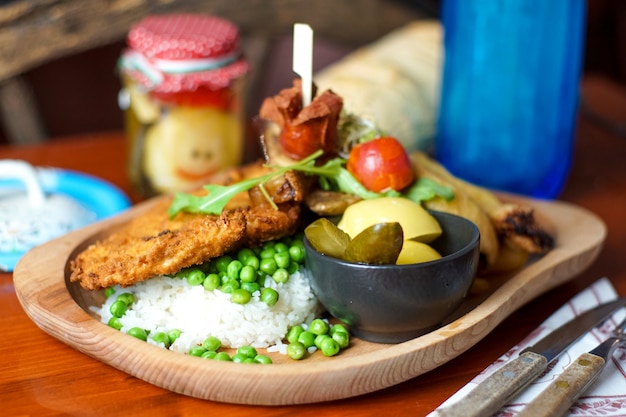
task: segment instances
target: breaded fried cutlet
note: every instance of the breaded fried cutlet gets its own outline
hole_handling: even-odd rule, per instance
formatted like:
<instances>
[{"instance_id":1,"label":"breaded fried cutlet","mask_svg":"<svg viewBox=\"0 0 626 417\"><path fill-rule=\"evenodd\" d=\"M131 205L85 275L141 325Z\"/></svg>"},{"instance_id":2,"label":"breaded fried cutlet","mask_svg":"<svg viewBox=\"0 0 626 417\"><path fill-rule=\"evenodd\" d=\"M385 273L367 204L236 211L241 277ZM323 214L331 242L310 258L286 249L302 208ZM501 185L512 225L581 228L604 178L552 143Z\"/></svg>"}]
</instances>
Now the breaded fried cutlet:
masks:
<instances>
[{"instance_id":1,"label":"breaded fried cutlet","mask_svg":"<svg viewBox=\"0 0 626 417\"><path fill-rule=\"evenodd\" d=\"M132 220L120 230L113 233L105 239L89 246L70 262L71 273L70 281L79 282L84 289L93 290L109 287L114 285L129 286L159 275L173 274L184 268L199 264L244 246L256 246L266 241L277 239L295 232L300 216L301 209L299 201L285 201L275 205L254 203L249 193L239 193L220 215L180 212L171 220L167 214L172 198L164 198L147 211ZM259 172L257 168L243 171L249 175ZM240 179L245 177L234 174L227 179ZM284 194L285 185L275 190ZM297 197L300 192L286 193Z\"/></svg>"}]
</instances>

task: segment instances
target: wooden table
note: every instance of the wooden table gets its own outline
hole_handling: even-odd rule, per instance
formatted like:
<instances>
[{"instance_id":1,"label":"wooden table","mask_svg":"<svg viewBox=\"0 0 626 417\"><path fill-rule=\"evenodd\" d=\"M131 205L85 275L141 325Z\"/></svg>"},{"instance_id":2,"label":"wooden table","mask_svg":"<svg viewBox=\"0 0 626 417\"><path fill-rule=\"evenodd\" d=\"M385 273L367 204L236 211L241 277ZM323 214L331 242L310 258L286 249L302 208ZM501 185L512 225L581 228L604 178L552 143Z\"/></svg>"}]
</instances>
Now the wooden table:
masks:
<instances>
[{"instance_id":1,"label":"wooden table","mask_svg":"<svg viewBox=\"0 0 626 417\"><path fill-rule=\"evenodd\" d=\"M433 371L388 389L355 398L311 405L272 407L243 406L205 401L169 392L105 365L71 348L43 332L25 315L15 295L11 273L0 273L0 412L9 416L27 415L46 416L163 415L279 416L283 415L316 416L340 413L344 416L387 415L426 415L478 373L519 341L562 304L592 282L603 276L610 278L620 294L626 295L626 136L601 125L584 110L578 125L575 160L569 181L561 199L589 209L599 215L608 224L608 235L605 247L596 262L586 271L571 281L531 302L513 314L484 339L464 354ZM44 145L25 147L0 147L0 158L24 159L33 164L75 169L93 174L112 182L131 195L124 168L124 141L121 132L115 132L52 140ZM587 77L583 85L584 108L588 107L605 122L626 120L626 91L602 78Z\"/></svg>"}]
</instances>

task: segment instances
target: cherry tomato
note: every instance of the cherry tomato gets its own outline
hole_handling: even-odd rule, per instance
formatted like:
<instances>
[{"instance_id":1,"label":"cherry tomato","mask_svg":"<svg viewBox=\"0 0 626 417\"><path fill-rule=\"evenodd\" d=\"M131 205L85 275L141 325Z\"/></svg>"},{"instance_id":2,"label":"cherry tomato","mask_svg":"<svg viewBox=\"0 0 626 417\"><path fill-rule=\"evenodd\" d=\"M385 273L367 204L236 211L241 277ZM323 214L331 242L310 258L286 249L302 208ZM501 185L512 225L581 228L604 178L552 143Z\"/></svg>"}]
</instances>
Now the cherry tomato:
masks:
<instances>
[{"instance_id":1,"label":"cherry tomato","mask_svg":"<svg viewBox=\"0 0 626 417\"><path fill-rule=\"evenodd\" d=\"M372 191L381 192L391 189L398 191L412 183L414 179L414 172L409 158L404 148L398 140L392 137L382 137L359 144L352 148L347 163L347 169L367 188Z\"/></svg>"}]
</instances>

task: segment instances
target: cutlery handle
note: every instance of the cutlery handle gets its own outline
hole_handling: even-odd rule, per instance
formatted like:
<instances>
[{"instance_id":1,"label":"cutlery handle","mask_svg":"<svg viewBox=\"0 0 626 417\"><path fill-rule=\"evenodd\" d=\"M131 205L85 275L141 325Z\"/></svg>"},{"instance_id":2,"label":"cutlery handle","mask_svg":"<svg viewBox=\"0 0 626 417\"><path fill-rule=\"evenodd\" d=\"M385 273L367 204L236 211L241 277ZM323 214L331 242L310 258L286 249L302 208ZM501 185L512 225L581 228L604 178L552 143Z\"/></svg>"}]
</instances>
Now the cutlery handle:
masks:
<instances>
[{"instance_id":1,"label":"cutlery handle","mask_svg":"<svg viewBox=\"0 0 626 417\"><path fill-rule=\"evenodd\" d=\"M491 416L495 413L511 398L522 390L542 372L547 368L547 360L544 356L528 351L520 355L492 374L479 384L463 399L449 406L441 408L432 413L431 417L486 417Z\"/></svg>"},{"instance_id":2,"label":"cutlery handle","mask_svg":"<svg viewBox=\"0 0 626 417\"><path fill-rule=\"evenodd\" d=\"M603 369L606 362L604 358L588 353L584 353L573 363L552 383L518 414L517 417L537 417L562 416L574 402L589 386L597 377Z\"/></svg>"}]
</instances>

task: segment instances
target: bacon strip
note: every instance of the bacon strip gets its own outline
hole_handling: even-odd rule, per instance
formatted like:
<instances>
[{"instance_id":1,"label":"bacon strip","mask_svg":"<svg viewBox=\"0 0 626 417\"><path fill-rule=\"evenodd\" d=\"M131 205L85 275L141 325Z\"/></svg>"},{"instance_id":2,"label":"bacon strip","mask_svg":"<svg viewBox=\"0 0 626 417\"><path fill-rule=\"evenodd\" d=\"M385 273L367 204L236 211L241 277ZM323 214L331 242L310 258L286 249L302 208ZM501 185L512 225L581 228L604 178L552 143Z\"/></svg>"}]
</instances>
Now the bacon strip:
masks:
<instances>
[{"instance_id":1,"label":"bacon strip","mask_svg":"<svg viewBox=\"0 0 626 417\"><path fill-rule=\"evenodd\" d=\"M299 160L320 149L330 154L336 153L337 147L337 125L343 105L343 99L331 91L327 90L315 97L308 106L302 108L302 93L300 80L295 80L291 88L283 89L277 96L265 98L259 113L261 118L276 123L280 129L279 142L283 152L293 159ZM317 90L314 86L313 92L315 96Z\"/></svg>"}]
</instances>

